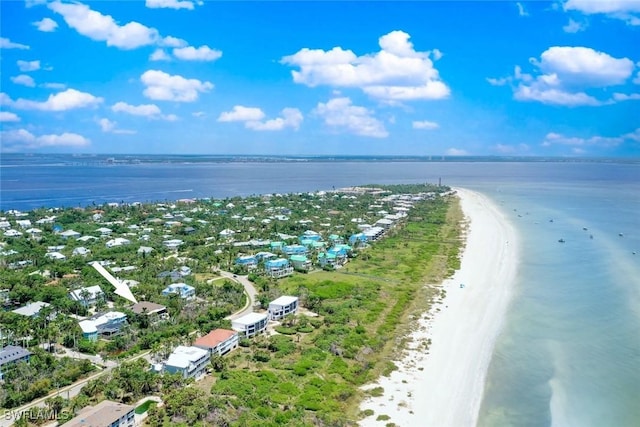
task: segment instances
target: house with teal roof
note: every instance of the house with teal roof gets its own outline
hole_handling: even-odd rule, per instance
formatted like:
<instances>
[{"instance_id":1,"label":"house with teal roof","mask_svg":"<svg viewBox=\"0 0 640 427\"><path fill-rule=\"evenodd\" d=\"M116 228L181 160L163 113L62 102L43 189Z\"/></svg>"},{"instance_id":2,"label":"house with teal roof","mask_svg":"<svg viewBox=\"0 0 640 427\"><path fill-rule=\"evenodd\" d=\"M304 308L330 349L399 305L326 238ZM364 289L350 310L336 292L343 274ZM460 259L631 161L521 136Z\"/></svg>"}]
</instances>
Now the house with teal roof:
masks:
<instances>
[{"instance_id":1,"label":"house with teal roof","mask_svg":"<svg viewBox=\"0 0 640 427\"><path fill-rule=\"evenodd\" d=\"M311 268L312 264L310 260L308 259L306 255L293 255L289 258L294 269L298 271L309 271Z\"/></svg>"},{"instance_id":2,"label":"house with teal roof","mask_svg":"<svg viewBox=\"0 0 640 427\"><path fill-rule=\"evenodd\" d=\"M265 272L267 276L274 278L279 278L288 276L293 274L293 268L288 260L284 258L276 258L278 259L268 260L265 263Z\"/></svg>"}]
</instances>

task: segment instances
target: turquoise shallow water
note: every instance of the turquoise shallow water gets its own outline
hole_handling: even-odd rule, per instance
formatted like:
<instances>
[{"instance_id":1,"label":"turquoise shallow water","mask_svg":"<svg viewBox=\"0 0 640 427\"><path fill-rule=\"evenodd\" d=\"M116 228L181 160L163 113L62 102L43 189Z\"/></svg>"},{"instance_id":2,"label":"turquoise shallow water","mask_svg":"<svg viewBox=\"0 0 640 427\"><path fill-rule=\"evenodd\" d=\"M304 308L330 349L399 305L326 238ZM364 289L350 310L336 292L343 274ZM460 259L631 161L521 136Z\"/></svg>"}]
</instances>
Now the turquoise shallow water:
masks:
<instances>
[{"instance_id":1,"label":"turquoise shallow water","mask_svg":"<svg viewBox=\"0 0 640 427\"><path fill-rule=\"evenodd\" d=\"M521 234L522 256L511 304L489 368L479 422L483 426L640 426L640 163L569 162L386 162L382 161L264 162L211 162L197 156L141 157L141 163L108 165L88 159L65 156L34 156L4 155L0 159L0 209L30 209L43 206L86 206L94 203L174 200L187 197L223 197L280 192L316 191L353 185L427 182L466 187L488 195L503 209Z\"/></svg>"},{"instance_id":2,"label":"turquoise shallow water","mask_svg":"<svg viewBox=\"0 0 640 427\"><path fill-rule=\"evenodd\" d=\"M612 188L608 185L561 185L552 187L529 184L488 192L510 216L522 236L522 260L515 287L515 294L507 316L504 329L498 340L487 378L479 425L488 426L640 426L640 189L637 182Z\"/></svg>"}]
</instances>

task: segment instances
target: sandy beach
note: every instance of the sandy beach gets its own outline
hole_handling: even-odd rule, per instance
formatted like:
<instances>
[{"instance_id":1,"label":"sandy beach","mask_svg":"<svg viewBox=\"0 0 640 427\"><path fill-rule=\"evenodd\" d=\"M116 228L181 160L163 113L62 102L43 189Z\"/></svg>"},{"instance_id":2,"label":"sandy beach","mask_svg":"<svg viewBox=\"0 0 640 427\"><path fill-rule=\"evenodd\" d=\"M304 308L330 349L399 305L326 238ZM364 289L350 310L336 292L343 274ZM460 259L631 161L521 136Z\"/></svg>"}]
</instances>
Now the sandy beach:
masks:
<instances>
[{"instance_id":1,"label":"sandy beach","mask_svg":"<svg viewBox=\"0 0 640 427\"><path fill-rule=\"evenodd\" d=\"M469 224L460 270L442 284L447 293L442 302L434 305L429 313L423 314L412 329L411 341L401 360L395 363L400 367L388 377L381 377L378 381L362 388L384 387L382 396L365 398L360 410L372 409L375 413L359 422L361 426L384 426L391 422L403 427L419 426L456 427L476 425L487 371L496 338L500 332L510 298L518 260L518 246L516 231L495 204L483 195L466 189L456 189L461 200L462 209ZM427 352L421 344L431 338L431 346Z\"/></svg>"}]
</instances>

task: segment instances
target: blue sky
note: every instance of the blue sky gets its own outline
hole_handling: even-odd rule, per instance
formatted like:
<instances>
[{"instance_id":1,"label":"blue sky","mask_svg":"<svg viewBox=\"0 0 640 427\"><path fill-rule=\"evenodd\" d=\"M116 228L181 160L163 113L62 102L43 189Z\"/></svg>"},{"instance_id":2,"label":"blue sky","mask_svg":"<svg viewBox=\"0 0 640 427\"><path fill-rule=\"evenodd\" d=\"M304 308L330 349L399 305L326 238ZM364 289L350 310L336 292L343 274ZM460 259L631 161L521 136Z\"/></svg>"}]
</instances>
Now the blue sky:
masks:
<instances>
[{"instance_id":1,"label":"blue sky","mask_svg":"<svg viewBox=\"0 0 640 427\"><path fill-rule=\"evenodd\" d=\"M573 0L553 2L519 2L497 1L328 2L290 1L272 2L159 0L74 2L29 0L0 2L1 108L2 152L243 154L296 155L487 155L639 157L640 147L640 1Z\"/></svg>"}]
</instances>

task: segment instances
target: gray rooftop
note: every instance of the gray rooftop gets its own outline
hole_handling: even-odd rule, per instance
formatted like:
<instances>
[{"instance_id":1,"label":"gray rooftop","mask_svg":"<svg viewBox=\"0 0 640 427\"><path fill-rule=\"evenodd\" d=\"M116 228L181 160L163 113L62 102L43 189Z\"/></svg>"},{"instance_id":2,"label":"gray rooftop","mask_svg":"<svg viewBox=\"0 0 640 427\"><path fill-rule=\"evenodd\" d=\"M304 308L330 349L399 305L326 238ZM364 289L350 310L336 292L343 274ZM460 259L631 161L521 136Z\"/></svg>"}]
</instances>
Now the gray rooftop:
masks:
<instances>
[{"instance_id":1,"label":"gray rooftop","mask_svg":"<svg viewBox=\"0 0 640 427\"><path fill-rule=\"evenodd\" d=\"M0 366L19 360L27 356L31 355L31 352L21 347L12 345L8 345L0 350Z\"/></svg>"}]
</instances>

